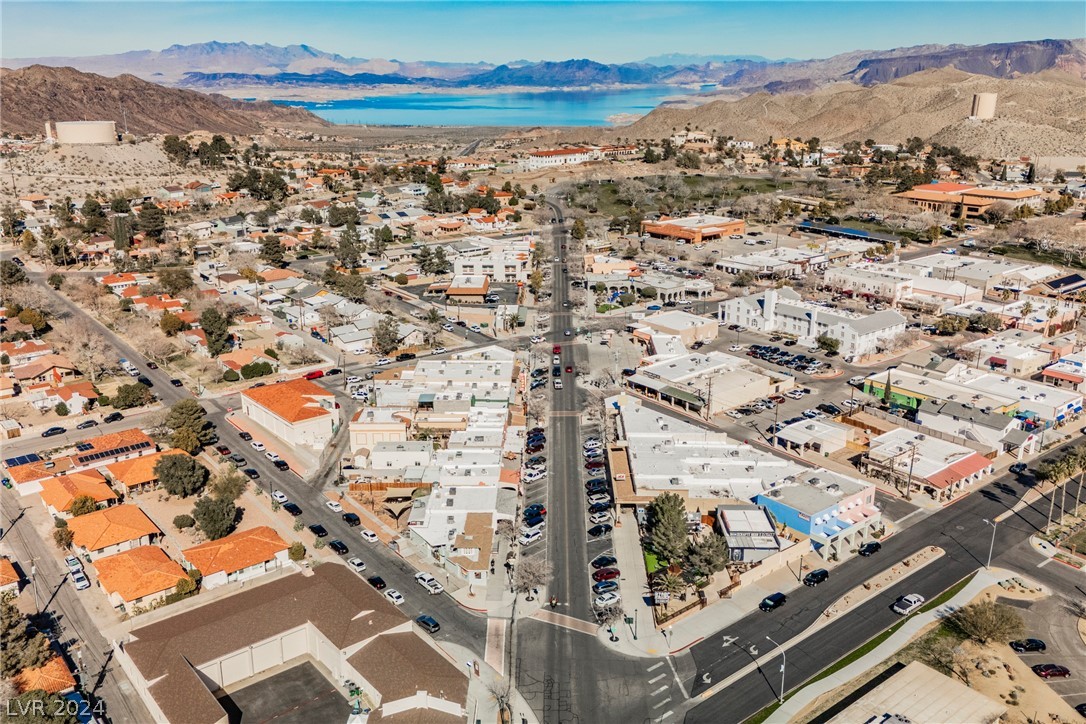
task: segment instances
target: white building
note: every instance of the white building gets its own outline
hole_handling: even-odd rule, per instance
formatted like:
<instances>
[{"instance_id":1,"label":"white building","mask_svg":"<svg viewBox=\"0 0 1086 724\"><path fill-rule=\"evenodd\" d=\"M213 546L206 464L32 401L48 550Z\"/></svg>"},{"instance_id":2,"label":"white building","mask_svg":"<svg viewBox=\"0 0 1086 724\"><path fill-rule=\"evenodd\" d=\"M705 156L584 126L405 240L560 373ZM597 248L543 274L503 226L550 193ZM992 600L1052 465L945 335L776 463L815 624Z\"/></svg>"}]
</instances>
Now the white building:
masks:
<instances>
[{"instance_id":1,"label":"white building","mask_svg":"<svg viewBox=\"0 0 1086 724\"><path fill-rule=\"evenodd\" d=\"M947 500L969 491L971 487L991 474L995 468L993 462L972 449L952 442L904 428L896 428L871 440L869 449L861 463L867 474L885 479L900 485L910 485L913 492L926 494L936 499Z\"/></svg>"},{"instance_id":2,"label":"white building","mask_svg":"<svg viewBox=\"0 0 1086 724\"><path fill-rule=\"evenodd\" d=\"M790 286L744 297L738 297L721 302L719 306L721 321L740 325L765 332L775 332L795 337L802 343L815 344L818 337L824 335L840 341L839 351L845 359L862 357L887 349L889 341L906 330L906 318L895 311L888 310L866 315L845 312L803 300Z\"/></svg>"},{"instance_id":3,"label":"white building","mask_svg":"<svg viewBox=\"0 0 1086 724\"><path fill-rule=\"evenodd\" d=\"M528 153L527 158L523 161L523 165L526 170L531 171L553 167L582 164L597 159L597 154L593 149L577 147L573 148L567 148L533 151Z\"/></svg>"},{"instance_id":4,"label":"white building","mask_svg":"<svg viewBox=\"0 0 1086 724\"><path fill-rule=\"evenodd\" d=\"M242 414L290 445L322 449L331 439L339 427L340 419L334 395L311 381L300 378L293 380L245 390L241 392Z\"/></svg>"}]
</instances>

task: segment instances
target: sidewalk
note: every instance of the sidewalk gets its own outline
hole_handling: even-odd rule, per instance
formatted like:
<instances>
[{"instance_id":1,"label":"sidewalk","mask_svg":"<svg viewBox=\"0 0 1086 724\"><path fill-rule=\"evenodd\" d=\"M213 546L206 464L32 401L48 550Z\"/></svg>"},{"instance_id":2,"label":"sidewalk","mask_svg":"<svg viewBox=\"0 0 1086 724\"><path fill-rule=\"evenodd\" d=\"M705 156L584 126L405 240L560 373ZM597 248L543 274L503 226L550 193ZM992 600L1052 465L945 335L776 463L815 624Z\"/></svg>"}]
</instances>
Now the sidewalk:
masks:
<instances>
[{"instance_id":1,"label":"sidewalk","mask_svg":"<svg viewBox=\"0 0 1086 724\"><path fill-rule=\"evenodd\" d=\"M904 625L870 653L827 677L798 690L765 721L773 724L789 722L819 697L835 688L841 686L874 667L903 647L922 629L972 600L983 590L1007 578L1012 578L1017 575L1012 571L996 568L988 570L980 569L974 577L959 593L942 605L924 613L917 614L908 619ZM725 686L733 680L745 675L767 663L771 659L779 655L779 651L774 650L737 674L722 682ZM802 640L804 633L788 642L789 646Z\"/></svg>"},{"instance_id":2,"label":"sidewalk","mask_svg":"<svg viewBox=\"0 0 1086 724\"><path fill-rule=\"evenodd\" d=\"M465 647L449 642L441 642L436 644L462 666L468 669L468 691L466 707L469 722L479 721L483 724L497 724L501 721L498 703L494 694L491 690L500 691L509 680L484 661L480 661ZM535 724L539 721L535 713L514 686L509 688L509 705L512 716L511 721ZM479 676L474 675L474 664L479 665Z\"/></svg>"}]
</instances>

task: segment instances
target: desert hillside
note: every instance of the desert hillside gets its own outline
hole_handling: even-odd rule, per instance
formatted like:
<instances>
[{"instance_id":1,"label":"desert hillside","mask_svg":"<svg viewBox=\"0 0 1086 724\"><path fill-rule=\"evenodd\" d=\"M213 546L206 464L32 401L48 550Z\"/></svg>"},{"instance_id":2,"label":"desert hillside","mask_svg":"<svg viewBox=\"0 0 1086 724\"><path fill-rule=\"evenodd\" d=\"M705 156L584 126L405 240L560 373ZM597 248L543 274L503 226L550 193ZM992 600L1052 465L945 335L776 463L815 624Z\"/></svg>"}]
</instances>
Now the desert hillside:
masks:
<instances>
[{"instance_id":1,"label":"desert hillside","mask_svg":"<svg viewBox=\"0 0 1086 724\"><path fill-rule=\"evenodd\" d=\"M610 135L632 138L660 139L685 126L758 141L772 137L818 137L831 143L870 138L886 143L902 142L911 136L950 140L967 152L988 155L1086 155L1086 98L1080 78L1057 70L1015 79L1001 79L967 74L956 70L944 69L917 73L890 83L864 87L851 83L837 83L809 94L756 94L732 101L715 101L690 109L660 107L629 126L613 130ZM999 94L996 119L982 122L967 121L974 92L995 92Z\"/></svg>"},{"instance_id":2,"label":"desert hillside","mask_svg":"<svg viewBox=\"0 0 1086 724\"><path fill-rule=\"evenodd\" d=\"M45 120L115 120L118 127L138 134L161 133L184 134L200 130L216 133L249 135L259 133L265 124L327 124L305 110L279 106L265 102L245 102L193 91L168 88L128 75L109 78L68 68L31 66L16 70L0 69L0 96L3 106L0 116L0 130L13 133L42 133Z\"/></svg>"}]
</instances>

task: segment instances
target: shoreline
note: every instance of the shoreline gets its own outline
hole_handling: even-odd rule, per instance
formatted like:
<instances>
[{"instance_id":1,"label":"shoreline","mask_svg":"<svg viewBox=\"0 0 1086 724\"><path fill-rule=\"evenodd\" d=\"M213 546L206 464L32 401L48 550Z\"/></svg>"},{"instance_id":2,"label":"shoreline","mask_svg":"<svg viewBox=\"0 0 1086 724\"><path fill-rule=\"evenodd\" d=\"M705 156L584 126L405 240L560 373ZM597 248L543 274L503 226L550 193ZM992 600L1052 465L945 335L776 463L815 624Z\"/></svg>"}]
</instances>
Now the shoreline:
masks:
<instances>
[{"instance_id":1,"label":"shoreline","mask_svg":"<svg viewBox=\"0 0 1086 724\"><path fill-rule=\"evenodd\" d=\"M539 95L549 93L620 93L657 88L673 89L675 94L663 96L660 103L689 102L705 92L700 90L705 83L678 85L642 85L622 84L561 87L518 86L447 88L428 86L401 86L345 87L332 85L295 88L285 85L194 88L175 86L208 94L220 94L236 100L252 100L317 103L384 97L416 95L438 95L483 96L519 94Z\"/></svg>"}]
</instances>

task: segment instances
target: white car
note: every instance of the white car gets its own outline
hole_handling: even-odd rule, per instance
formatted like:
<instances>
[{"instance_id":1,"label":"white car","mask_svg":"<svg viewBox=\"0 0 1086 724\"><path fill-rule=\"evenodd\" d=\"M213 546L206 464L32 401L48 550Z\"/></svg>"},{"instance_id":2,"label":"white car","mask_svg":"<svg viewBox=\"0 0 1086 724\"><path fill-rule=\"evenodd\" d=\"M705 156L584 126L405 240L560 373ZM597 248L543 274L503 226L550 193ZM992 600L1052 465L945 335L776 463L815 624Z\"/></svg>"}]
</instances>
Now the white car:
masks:
<instances>
[{"instance_id":1,"label":"white car","mask_svg":"<svg viewBox=\"0 0 1086 724\"><path fill-rule=\"evenodd\" d=\"M338 513L342 513L343 509L340 503L333 501L327 501L325 506L333 512Z\"/></svg>"},{"instance_id":2,"label":"white car","mask_svg":"<svg viewBox=\"0 0 1086 724\"><path fill-rule=\"evenodd\" d=\"M280 460L278 454L272 451L266 451L265 456L269 461L275 462Z\"/></svg>"},{"instance_id":3,"label":"white car","mask_svg":"<svg viewBox=\"0 0 1086 724\"><path fill-rule=\"evenodd\" d=\"M851 409L859 405L851 399L846 399L841 402L841 407L847 409Z\"/></svg>"},{"instance_id":4,"label":"white car","mask_svg":"<svg viewBox=\"0 0 1086 724\"><path fill-rule=\"evenodd\" d=\"M536 533L542 533L546 525L545 519L538 524L531 526L522 525L518 530L519 534L523 537L532 535Z\"/></svg>"},{"instance_id":5,"label":"white car","mask_svg":"<svg viewBox=\"0 0 1086 724\"><path fill-rule=\"evenodd\" d=\"M375 533L367 529L363 528L360 532L361 537L368 542L373 543L377 543L379 540Z\"/></svg>"},{"instance_id":6,"label":"white car","mask_svg":"<svg viewBox=\"0 0 1086 724\"><path fill-rule=\"evenodd\" d=\"M356 391L351 394L352 399L359 401L368 401L369 397L368 391Z\"/></svg>"},{"instance_id":7,"label":"white car","mask_svg":"<svg viewBox=\"0 0 1086 724\"><path fill-rule=\"evenodd\" d=\"M595 513L590 516L589 519L590 524L595 525L609 523L611 519L610 513L605 511L603 512Z\"/></svg>"},{"instance_id":8,"label":"white car","mask_svg":"<svg viewBox=\"0 0 1086 724\"><path fill-rule=\"evenodd\" d=\"M591 439L593 440L586 440L583 444L583 448L585 451L602 449L603 445L599 440Z\"/></svg>"},{"instance_id":9,"label":"white car","mask_svg":"<svg viewBox=\"0 0 1086 724\"><path fill-rule=\"evenodd\" d=\"M860 386L864 384L866 377L862 376L855 376L848 379L848 384L854 386Z\"/></svg>"},{"instance_id":10,"label":"white car","mask_svg":"<svg viewBox=\"0 0 1086 724\"><path fill-rule=\"evenodd\" d=\"M346 385L352 385L359 384L363 381L361 377L353 375L346 377Z\"/></svg>"},{"instance_id":11,"label":"white car","mask_svg":"<svg viewBox=\"0 0 1086 724\"><path fill-rule=\"evenodd\" d=\"M899 597L891 607L894 612L900 615L908 615L923 605L925 601L924 597L918 594L907 594L907 595Z\"/></svg>"},{"instance_id":12,"label":"white car","mask_svg":"<svg viewBox=\"0 0 1086 724\"><path fill-rule=\"evenodd\" d=\"M611 504L611 499L609 495L599 493L588 497L588 504L591 505L602 503L607 504Z\"/></svg>"},{"instance_id":13,"label":"white car","mask_svg":"<svg viewBox=\"0 0 1086 724\"><path fill-rule=\"evenodd\" d=\"M742 415L734 410L728 410L725 414L730 417L737 420L742 418Z\"/></svg>"},{"instance_id":14,"label":"white car","mask_svg":"<svg viewBox=\"0 0 1086 724\"><path fill-rule=\"evenodd\" d=\"M390 588L385 591L384 595L389 601L398 606L403 604L405 601L404 597L395 589Z\"/></svg>"},{"instance_id":15,"label":"white car","mask_svg":"<svg viewBox=\"0 0 1086 724\"><path fill-rule=\"evenodd\" d=\"M376 366L382 366L389 365L392 361L388 358L379 358L375 363Z\"/></svg>"},{"instance_id":16,"label":"white car","mask_svg":"<svg viewBox=\"0 0 1086 724\"><path fill-rule=\"evenodd\" d=\"M542 343L546 341L544 337L537 335L530 337L530 341L533 343Z\"/></svg>"},{"instance_id":17,"label":"white car","mask_svg":"<svg viewBox=\"0 0 1086 724\"><path fill-rule=\"evenodd\" d=\"M415 575L416 582L427 590L432 595L440 594L444 590L442 586L431 574L424 572L420 572Z\"/></svg>"},{"instance_id":18,"label":"white car","mask_svg":"<svg viewBox=\"0 0 1086 724\"><path fill-rule=\"evenodd\" d=\"M617 604L620 600L620 594L617 592L607 592L596 597L593 601L593 605L598 608L603 608Z\"/></svg>"},{"instance_id":19,"label":"white car","mask_svg":"<svg viewBox=\"0 0 1086 724\"><path fill-rule=\"evenodd\" d=\"M441 327L444 331L451 332L454 330L454 325L446 323L441 326Z\"/></svg>"},{"instance_id":20,"label":"white car","mask_svg":"<svg viewBox=\"0 0 1086 724\"><path fill-rule=\"evenodd\" d=\"M804 395L803 391L797 390L792 390L784 394L789 398L797 400L801 399Z\"/></svg>"},{"instance_id":21,"label":"white car","mask_svg":"<svg viewBox=\"0 0 1086 724\"><path fill-rule=\"evenodd\" d=\"M69 571L73 574L78 573L82 573L84 570L82 563L74 556L66 556L64 561Z\"/></svg>"},{"instance_id":22,"label":"white car","mask_svg":"<svg viewBox=\"0 0 1086 724\"><path fill-rule=\"evenodd\" d=\"M366 570L366 564L360 559L356 557L351 557L346 562L348 567L355 571L355 572L360 573Z\"/></svg>"},{"instance_id":23,"label":"white car","mask_svg":"<svg viewBox=\"0 0 1086 724\"><path fill-rule=\"evenodd\" d=\"M807 409L802 412L802 416L809 419L814 419L818 417L820 413L818 411L811 409Z\"/></svg>"},{"instance_id":24,"label":"white car","mask_svg":"<svg viewBox=\"0 0 1086 724\"><path fill-rule=\"evenodd\" d=\"M278 490L274 490L271 494L271 498L276 502L281 504L287 502L288 500L287 496L282 492Z\"/></svg>"},{"instance_id":25,"label":"white car","mask_svg":"<svg viewBox=\"0 0 1086 724\"><path fill-rule=\"evenodd\" d=\"M560 355L553 355L552 360L552 364L555 365L561 365L562 361Z\"/></svg>"},{"instance_id":26,"label":"white car","mask_svg":"<svg viewBox=\"0 0 1086 724\"><path fill-rule=\"evenodd\" d=\"M518 539L518 544L522 546L527 546L538 541L542 538L542 531L536 531L525 535L521 535Z\"/></svg>"},{"instance_id":27,"label":"white car","mask_svg":"<svg viewBox=\"0 0 1086 724\"><path fill-rule=\"evenodd\" d=\"M469 327L470 330L477 333L482 333L482 328L479 324L474 324Z\"/></svg>"},{"instance_id":28,"label":"white car","mask_svg":"<svg viewBox=\"0 0 1086 724\"><path fill-rule=\"evenodd\" d=\"M445 354L447 351L447 349L443 347L439 347L432 350L432 354L437 355L441 354Z\"/></svg>"},{"instance_id":29,"label":"white car","mask_svg":"<svg viewBox=\"0 0 1086 724\"><path fill-rule=\"evenodd\" d=\"M90 587L90 582L82 571L71 571L70 575L76 590L84 590Z\"/></svg>"},{"instance_id":30,"label":"white car","mask_svg":"<svg viewBox=\"0 0 1086 724\"><path fill-rule=\"evenodd\" d=\"M562 381L558 379L554 379L553 381L553 385L554 389L559 390L563 389L563 385Z\"/></svg>"},{"instance_id":31,"label":"white car","mask_svg":"<svg viewBox=\"0 0 1086 724\"><path fill-rule=\"evenodd\" d=\"M744 349L743 345L738 344L734 344L729 346L729 351L736 352L736 351L740 351Z\"/></svg>"},{"instance_id":32,"label":"white car","mask_svg":"<svg viewBox=\"0 0 1086 724\"><path fill-rule=\"evenodd\" d=\"M254 440L250 443L252 448L258 452L263 452L266 448L262 442Z\"/></svg>"}]
</instances>

